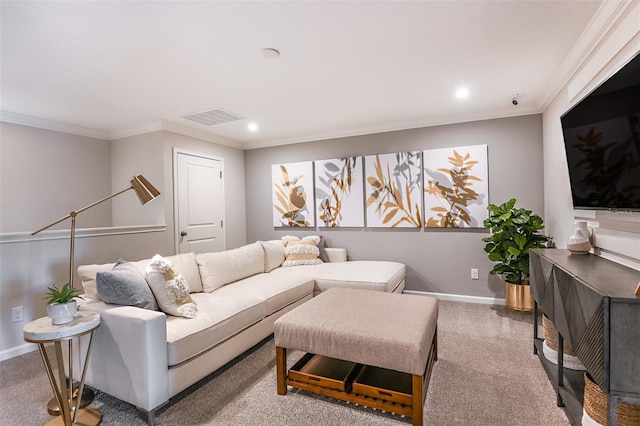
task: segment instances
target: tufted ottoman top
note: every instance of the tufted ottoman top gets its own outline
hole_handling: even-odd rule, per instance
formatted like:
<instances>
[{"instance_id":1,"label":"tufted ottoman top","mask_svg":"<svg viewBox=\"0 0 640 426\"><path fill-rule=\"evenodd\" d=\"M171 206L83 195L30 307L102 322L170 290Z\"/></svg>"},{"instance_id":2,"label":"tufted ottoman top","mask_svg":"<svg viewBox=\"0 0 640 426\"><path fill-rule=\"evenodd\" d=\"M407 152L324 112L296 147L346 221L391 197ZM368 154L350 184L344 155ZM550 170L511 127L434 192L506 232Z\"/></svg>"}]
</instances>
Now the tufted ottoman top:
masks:
<instances>
[{"instance_id":1,"label":"tufted ottoman top","mask_svg":"<svg viewBox=\"0 0 640 426\"><path fill-rule=\"evenodd\" d=\"M432 297L391 293L345 288L331 288L309 301L287 313L277 320L274 325L275 346L291 349L295 349L342 360L418 375L424 374L431 345L436 329L438 313L438 300Z\"/></svg>"}]
</instances>

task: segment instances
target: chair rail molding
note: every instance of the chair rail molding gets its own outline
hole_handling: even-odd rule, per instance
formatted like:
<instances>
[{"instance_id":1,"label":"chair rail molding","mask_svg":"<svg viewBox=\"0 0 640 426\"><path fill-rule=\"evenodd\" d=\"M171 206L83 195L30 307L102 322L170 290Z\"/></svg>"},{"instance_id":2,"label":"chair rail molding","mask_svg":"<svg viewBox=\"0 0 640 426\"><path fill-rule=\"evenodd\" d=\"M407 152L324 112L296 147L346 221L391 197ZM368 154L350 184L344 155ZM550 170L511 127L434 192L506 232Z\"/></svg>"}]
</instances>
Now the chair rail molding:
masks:
<instances>
[{"instance_id":1,"label":"chair rail molding","mask_svg":"<svg viewBox=\"0 0 640 426\"><path fill-rule=\"evenodd\" d=\"M103 236L149 233L154 232L164 232L166 229L166 224L160 224L158 225L142 225L132 226L110 227L89 228L77 229L75 236L77 238L85 238ZM70 235L70 229L45 231L33 237L30 232L24 232L4 233L0 234L0 244L18 243L68 239Z\"/></svg>"}]
</instances>

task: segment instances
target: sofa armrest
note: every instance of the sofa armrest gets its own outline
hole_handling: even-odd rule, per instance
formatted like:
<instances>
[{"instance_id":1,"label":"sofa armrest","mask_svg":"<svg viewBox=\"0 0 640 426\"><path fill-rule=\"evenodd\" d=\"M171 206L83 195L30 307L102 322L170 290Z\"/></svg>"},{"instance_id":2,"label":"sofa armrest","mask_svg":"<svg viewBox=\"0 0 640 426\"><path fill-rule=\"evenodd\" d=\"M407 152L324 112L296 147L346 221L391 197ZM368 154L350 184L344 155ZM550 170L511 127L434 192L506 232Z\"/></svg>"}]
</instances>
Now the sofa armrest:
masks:
<instances>
[{"instance_id":1,"label":"sofa armrest","mask_svg":"<svg viewBox=\"0 0 640 426\"><path fill-rule=\"evenodd\" d=\"M343 248L325 248L326 253L330 263L342 262L346 262L347 260L347 250Z\"/></svg>"},{"instance_id":2,"label":"sofa armrest","mask_svg":"<svg viewBox=\"0 0 640 426\"><path fill-rule=\"evenodd\" d=\"M151 411L167 401L169 397L166 316L163 312L128 306L109 305L102 302L93 301L80 304L80 309L100 313L102 322L95 333L86 378L86 384L147 411Z\"/></svg>"}]
</instances>

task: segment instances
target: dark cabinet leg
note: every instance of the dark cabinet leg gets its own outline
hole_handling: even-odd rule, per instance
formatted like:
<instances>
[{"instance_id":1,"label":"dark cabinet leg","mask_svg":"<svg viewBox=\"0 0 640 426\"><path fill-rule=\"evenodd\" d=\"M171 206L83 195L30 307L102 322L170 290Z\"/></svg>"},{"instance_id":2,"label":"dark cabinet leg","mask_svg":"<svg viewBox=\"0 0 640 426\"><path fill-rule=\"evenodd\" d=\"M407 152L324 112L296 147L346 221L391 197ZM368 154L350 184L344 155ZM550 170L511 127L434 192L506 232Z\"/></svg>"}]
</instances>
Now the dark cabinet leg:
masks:
<instances>
[{"instance_id":1,"label":"dark cabinet leg","mask_svg":"<svg viewBox=\"0 0 640 426\"><path fill-rule=\"evenodd\" d=\"M558 378L557 401L557 407L564 407L564 403L560 394L560 388L564 386L563 363L563 350L564 340L561 334L558 332L558 349L557 351L558 355L557 359L558 373Z\"/></svg>"},{"instance_id":2,"label":"dark cabinet leg","mask_svg":"<svg viewBox=\"0 0 640 426\"><path fill-rule=\"evenodd\" d=\"M536 346L536 342L538 338L538 305L536 301L534 299L533 310L533 353L537 355L538 351Z\"/></svg>"}]
</instances>

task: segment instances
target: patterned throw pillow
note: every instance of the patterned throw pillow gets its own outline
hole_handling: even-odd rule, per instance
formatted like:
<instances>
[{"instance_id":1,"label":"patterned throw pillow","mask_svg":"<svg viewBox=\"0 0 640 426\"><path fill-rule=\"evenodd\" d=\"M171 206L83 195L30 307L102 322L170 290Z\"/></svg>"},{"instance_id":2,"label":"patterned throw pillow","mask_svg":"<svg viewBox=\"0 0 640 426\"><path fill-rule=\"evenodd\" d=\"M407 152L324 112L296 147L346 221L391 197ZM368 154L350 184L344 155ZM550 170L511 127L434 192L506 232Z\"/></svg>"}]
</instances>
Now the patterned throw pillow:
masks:
<instances>
[{"instance_id":1,"label":"patterned throw pillow","mask_svg":"<svg viewBox=\"0 0 640 426\"><path fill-rule=\"evenodd\" d=\"M320 241L320 237L316 236L308 236L301 239L293 236L285 236L282 237L285 247L285 256L286 258L282 265L283 267L305 265L310 265L321 264L322 260L319 259L319 250L317 246Z\"/></svg>"},{"instance_id":2,"label":"patterned throw pillow","mask_svg":"<svg viewBox=\"0 0 640 426\"><path fill-rule=\"evenodd\" d=\"M197 306L190 296L189 285L181 274L177 272L173 266L172 262L159 255L155 255L147 267L147 281L152 291L161 310L166 313L171 315L192 318L196 317L198 312Z\"/></svg>"}]
</instances>

